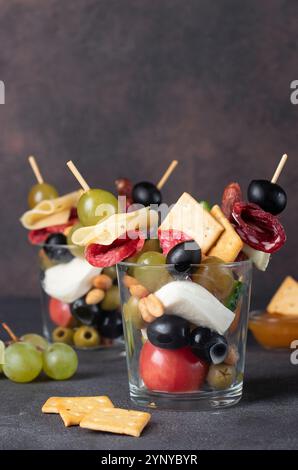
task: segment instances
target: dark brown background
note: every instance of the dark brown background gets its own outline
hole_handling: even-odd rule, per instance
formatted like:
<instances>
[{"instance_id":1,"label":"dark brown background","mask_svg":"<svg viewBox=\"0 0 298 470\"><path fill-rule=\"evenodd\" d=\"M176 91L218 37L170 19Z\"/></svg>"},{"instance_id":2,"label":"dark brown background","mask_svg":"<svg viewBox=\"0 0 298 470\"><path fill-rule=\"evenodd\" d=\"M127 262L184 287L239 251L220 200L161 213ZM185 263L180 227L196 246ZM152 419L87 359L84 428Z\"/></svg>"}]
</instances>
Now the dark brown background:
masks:
<instances>
[{"instance_id":1,"label":"dark brown background","mask_svg":"<svg viewBox=\"0 0 298 470\"><path fill-rule=\"evenodd\" d=\"M63 192L77 187L64 163L70 158L75 161L91 185L112 189L115 177L126 175L135 181L146 179L157 181L171 159L178 158L181 164L163 191L165 200L173 203L185 189L196 197L218 202L225 185L232 180L238 180L244 189L252 178L270 178L281 154L287 151L290 160L280 182L287 190L289 198L288 209L281 217L288 234L288 244L273 259L266 274L256 273L254 280L254 304L264 304L284 276L289 273L297 275L297 154L298 107L290 104L290 82L298 77L298 2L294 0L117 0L0 0L0 77L6 84L6 104L0 106L1 230L1 291L2 295L37 296L37 282L31 247L26 242L26 234L17 221L25 209L27 192L33 180L26 158L31 153L37 156L45 177Z\"/></svg>"}]
</instances>

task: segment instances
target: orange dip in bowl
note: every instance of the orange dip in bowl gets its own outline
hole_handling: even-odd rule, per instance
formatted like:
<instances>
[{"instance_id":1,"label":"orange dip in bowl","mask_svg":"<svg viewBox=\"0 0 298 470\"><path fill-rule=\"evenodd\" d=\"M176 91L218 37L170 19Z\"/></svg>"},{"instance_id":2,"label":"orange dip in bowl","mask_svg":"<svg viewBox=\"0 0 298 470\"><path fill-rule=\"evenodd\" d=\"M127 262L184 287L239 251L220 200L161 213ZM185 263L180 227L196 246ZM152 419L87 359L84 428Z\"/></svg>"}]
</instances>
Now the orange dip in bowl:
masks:
<instances>
[{"instance_id":1,"label":"orange dip in bowl","mask_svg":"<svg viewBox=\"0 0 298 470\"><path fill-rule=\"evenodd\" d=\"M257 341L265 348L290 348L293 340L298 340L298 316L296 317L277 314L260 311L251 312L248 326Z\"/></svg>"}]
</instances>

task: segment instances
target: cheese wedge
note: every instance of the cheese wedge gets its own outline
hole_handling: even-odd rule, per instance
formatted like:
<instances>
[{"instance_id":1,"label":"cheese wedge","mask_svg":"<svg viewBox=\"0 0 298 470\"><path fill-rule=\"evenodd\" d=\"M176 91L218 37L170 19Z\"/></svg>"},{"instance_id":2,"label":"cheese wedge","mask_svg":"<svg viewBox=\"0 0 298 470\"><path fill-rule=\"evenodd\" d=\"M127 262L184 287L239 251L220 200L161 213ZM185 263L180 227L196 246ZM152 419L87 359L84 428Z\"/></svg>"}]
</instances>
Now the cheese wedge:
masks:
<instances>
[{"instance_id":1,"label":"cheese wedge","mask_svg":"<svg viewBox=\"0 0 298 470\"><path fill-rule=\"evenodd\" d=\"M41 229L53 225L58 225L66 223L69 218L71 208L76 207L83 190L79 190L51 200L43 200L32 209L24 213L20 220L22 224L26 229L31 230Z\"/></svg>"},{"instance_id":2,"label":"cheese wedge","mask_svg":"<svg viewBox=\"0 0 298 470\"><path fill-rule=\"evenodd\" d=\"M175 230L183 232L197 242L201 249L202 253L206 254L219 237L224 229L222 225L191 196L185 192L181 196L163 221L158 230Z\"/></svg>"},{"instance_id":3,"label":"cheese wedge","mask_svg":"<svg viewBox=\"0 0 298 470\"><path fill-rule=\"evenodd\" d=\"M284 315L298 316L298 283L295 279L290 276L287 276L282 283L271 300L266 310L270 313L276 313Z\"/></svg>"},{"instance_id":4,"label":"cheese wedge","mask_svg":"<svg viewBox=\"0 0 298 470\"><path fill-rule=\"evenodd\" d=\"M237 257L239 253L243 247L243 243L241 239L229 221L225 216L222 211L218 205L214 205L211 210L211 214L224 228L224 232L220 236L216 243L211 249L208 253L208 256L212 256L217 257L221 259L226 263L233 262Z\"/></svg>"},{"instance_id":5,"label":"cheese wedge","mask_svg":"<svg viewBox=\"0 0 298 470\"><path fill-rule=\"evenodd\" d=\"M246 244L244 244L242 251L250 258L253 263L258 269L262 271L266 271L267 268L270 261L271 254L263 252L259 250L257 250L251 247Z\"/></svg>"},{"instance_id":6,"label":"cheese wedge","mask_svg":"<svg viewBox=\"0 0 298 470\"><path fill-rule=\"evenodd\" d=\"M42 283L44 291L51 297L53 297L63 302L71 303L86 294L91 288L94 277L101 273L102 269L91 266L85 259L75 258L70 261L71 262L59 264L50 268L45 271L45 275Z\"/></svg>"},{"instance_id":7,"label":"cheese wedge","mask_svg":"<svg viewBox=\"0 0 298 470\"><path fill-rule=\"evenodd\" d=\"M125 213L114 214L103 221L93 226L82 227L73 232L72 241L75 245L86 246L92 243L96 243L102 245L109 245L122 236L124 236L127 232L136 230L147 231L147 229L152 228L158 224L158 215L156 211L152 211L147 207L136 211Z\"/></svg>"},{"instance_id":8,"label":"cheese wedge","mask_svg":"<svg viewBox=\"0 0 298 470\"><path fill-rule=\"evenodd\" d=\"M160 300L165 308L165 314L180 316L196 326L200 326L207 327L221 334L225 333L232 323L236 315L221 303L218 299L202 286L190 281L173 281L160 288L154 295Z\"/></svg>"}]
</instances>

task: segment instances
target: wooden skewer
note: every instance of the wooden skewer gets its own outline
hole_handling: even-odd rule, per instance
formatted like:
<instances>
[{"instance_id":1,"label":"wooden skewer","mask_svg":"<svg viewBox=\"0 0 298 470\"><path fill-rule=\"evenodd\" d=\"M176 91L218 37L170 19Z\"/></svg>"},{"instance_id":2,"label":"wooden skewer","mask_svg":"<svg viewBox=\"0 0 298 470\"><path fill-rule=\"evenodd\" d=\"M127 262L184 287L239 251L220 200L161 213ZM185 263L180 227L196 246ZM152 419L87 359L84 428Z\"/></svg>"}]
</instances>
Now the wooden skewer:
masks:
<instances>
[{"instance_id":1,"label":"wooden skewer","mask_svg":"<svg viewBox=\"0 0 298 470\"><path fill-rule=\"evenodd\" d=\"M276 183L281 173L286 162L288 157L287 154L284 154L281 158L279 163L277 167L271 180L272 183Z\"/></svg>"},{"instance_id":2,"label":"wooden skewer","mask_svg":"<svg viewBox=\"0 0 298 470\"><path fill-rule=\"evenodd\" d=\"M86 181L81 174L77 168L71 160L67 162L67 165L70 170L81 186L85 192L90 190L90 188Z\"/></svg>"},{"instance_id":3,"label":"wooden skewer","mask_svg":"<svg viewBox=\"0 0 298 470\"><path fill-rule=\"evenodd\" d=\"M15 335L11 329L6 323L2 322L2 326L8 334L12 340L12 341L16 342L18 341L18 337Z\"/></svg>"},{"instance_id":4,"label":"wooden skewer","mask_svg":"<svg viewBox=\"0 0 298 470\"><path fill-rule=\"evenodd\" d=\"M30 155L28 158L29 163L36 178L38 183L40 184L44 183L44 180L42 176L37 163L34 156Z\"/></svg>"},{"instance_id":5,"label":"wooden skewer","mask_svg":"<svg viewBox=\"0 0 298 470\"><path fill-rule=\"evenodd\" d=\"M157 185L157 188L160 190L164 185L174 170L178 164L178 162L177 160L173 160L165 172L160 180Z\"/></svg>"}]
</instances>

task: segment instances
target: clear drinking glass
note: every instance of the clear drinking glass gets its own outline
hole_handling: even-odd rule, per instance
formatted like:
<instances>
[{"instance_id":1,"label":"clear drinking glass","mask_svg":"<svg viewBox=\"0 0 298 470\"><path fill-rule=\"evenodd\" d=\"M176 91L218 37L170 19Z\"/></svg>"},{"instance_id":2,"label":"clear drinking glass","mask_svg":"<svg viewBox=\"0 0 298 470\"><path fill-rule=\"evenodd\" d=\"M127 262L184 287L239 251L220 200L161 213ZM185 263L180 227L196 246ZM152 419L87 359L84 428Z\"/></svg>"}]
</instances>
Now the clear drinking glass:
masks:
<instances>
[{"instance_id":1,"label":"clear drinking glass","mask_svg":"<svg viewBox=\"0 0 298 470\"><path fill-rule=\"evenodd\" d=\"M211 259L199 265L193 265L188 273L178 273L173 265L146 266L141 264L120 262L117 267L121 299L130 395L132 401L139 405L157 408L206 410L234 405L241 399L242 394L249 306L250 300L252 265L250 261L245 261L226 264ZM165 308L162 315L154 303L148 303L149 297L142 300L130 294L137 292L135 288L131 289L131 283L137 282L153 294L153 300L159 299ZM224 331L226 323L229 318L229 327Z\"/></svg>"},{"instance_id":2,"label":"clear drinking glass","mask_svg":"<svg viewBox=\"0 0 298 470\"><path fill-rule=\"evenodd\" d=\"M83 253L80 247L65 245L48 245L44 244L37 247L40 278L43 333L48 340L66 342L80 349L97 349L123 345L123 333L119 292L115 267L102 269L93 267L84 259ZM105 285L98 284L93 280L104 273Z\"/></svg>"}]
</instances>

